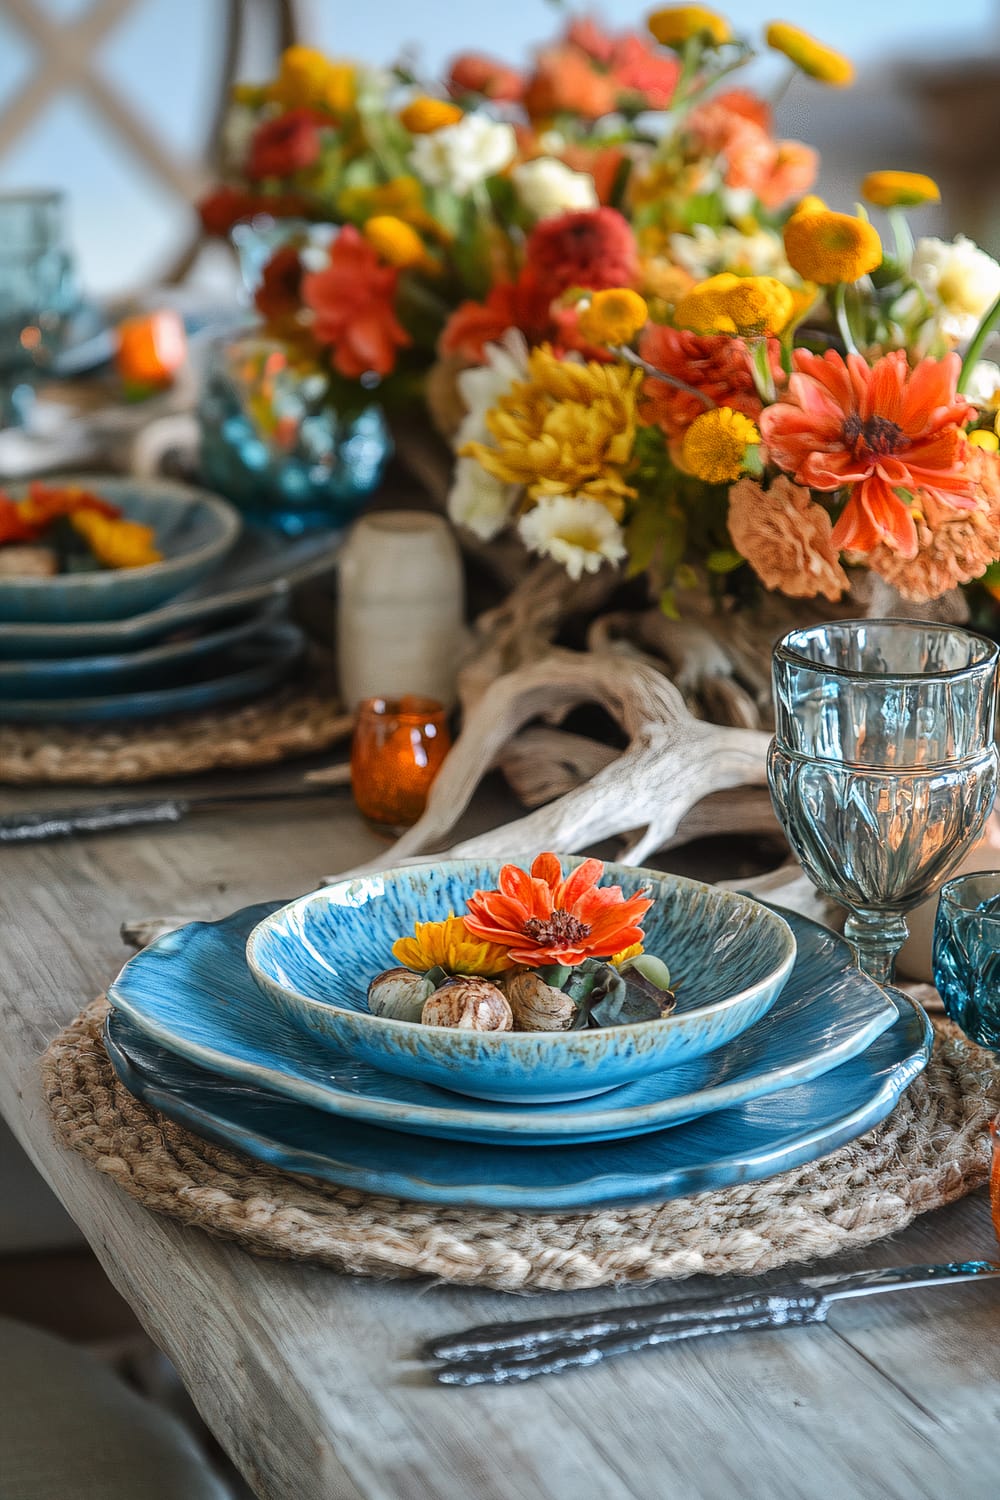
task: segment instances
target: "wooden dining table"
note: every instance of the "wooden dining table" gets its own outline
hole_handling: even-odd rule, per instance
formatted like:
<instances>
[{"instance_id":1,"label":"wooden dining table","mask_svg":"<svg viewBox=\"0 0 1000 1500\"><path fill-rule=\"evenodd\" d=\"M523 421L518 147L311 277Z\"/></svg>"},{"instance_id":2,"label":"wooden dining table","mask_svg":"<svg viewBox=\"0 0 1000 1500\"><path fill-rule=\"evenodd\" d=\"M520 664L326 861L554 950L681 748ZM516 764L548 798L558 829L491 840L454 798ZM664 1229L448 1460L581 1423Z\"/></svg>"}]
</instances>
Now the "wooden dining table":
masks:
<instances>
[{"instance_id":1,"label":"wooden dining table","mask_svg":"<svg viewBox=\"0 0 1000 1500\"><path fill-rule=\"evenodd\" d=\"M826 1325L697 1340L518 1386L459 1389L436 1385L417 1356L422 1340L482 1322L548 1315L720 1290L710 1278L647 1288L517 1296L423 1282L362 1279L310 1265L254 1257L237 1246L149 1212L54 1138L41 1088L38 1059L55 1033L107 984L125 957L121 923L153 915L220 916L251 902L289 897L386 849L340 789L297 800L199 813L174 826L0 848L0 1111L156 1344L169 1356L205 1421L257 1495L274 1500L809 1500L995 1500L1000 1493L1000 1296L994 1283L838 1303ZM822 1264L826 1271L996 1255L984 1193L920 1218L896 1238ZM67 788L0 793L2 812L107 800L107 793ZM292 786L301 772L288 766L250 776L201 778L184 791ZM504 817L504 794L493 789L479 794L460 831L487 827ZM789 1279L787 1271L753 1282L758 1286ZM712 858L724 865L728 851L717 843Z\"/></svg>"}]
</instances>

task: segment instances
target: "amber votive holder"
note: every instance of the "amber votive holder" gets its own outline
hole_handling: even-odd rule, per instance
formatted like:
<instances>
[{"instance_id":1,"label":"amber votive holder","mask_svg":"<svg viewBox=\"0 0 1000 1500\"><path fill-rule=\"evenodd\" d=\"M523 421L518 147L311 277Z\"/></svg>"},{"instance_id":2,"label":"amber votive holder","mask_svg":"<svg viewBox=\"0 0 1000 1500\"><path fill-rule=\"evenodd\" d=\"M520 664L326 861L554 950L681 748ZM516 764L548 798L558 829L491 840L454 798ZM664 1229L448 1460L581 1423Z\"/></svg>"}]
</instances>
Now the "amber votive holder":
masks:
<instances>
[{"instance_id":1,"label":"amber votive holder","mask_svg":"<svg viewBox=\"0 0 1000 1500\"><path fill-rule=\"evenodd\" d=\"M358 706L351 753L351 785L358 810L367 821L386 832L400 832L416 823L425 809L430 788L452 744L444 706L438 700L409 695L394 699L376 697L363 700Z\"/></svg>"}]
</instances>

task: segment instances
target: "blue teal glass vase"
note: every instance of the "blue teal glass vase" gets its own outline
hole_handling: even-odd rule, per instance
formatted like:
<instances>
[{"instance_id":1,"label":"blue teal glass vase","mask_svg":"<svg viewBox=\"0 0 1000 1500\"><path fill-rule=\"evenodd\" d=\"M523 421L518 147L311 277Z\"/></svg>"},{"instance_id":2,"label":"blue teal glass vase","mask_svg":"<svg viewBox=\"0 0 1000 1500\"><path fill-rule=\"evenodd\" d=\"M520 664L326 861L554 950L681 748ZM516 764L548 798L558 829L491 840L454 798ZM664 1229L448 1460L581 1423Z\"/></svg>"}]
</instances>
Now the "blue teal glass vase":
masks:
<instances>
[{"instance_id":1,"label":"blue teal glass vase","mask_svg":"<svg viewBox=\"0 0 1000 1500\"><path fill-rule=\"evenodd\" d=\"M206 484L231 500L249 519L269 525L287 535L297 535L314 528L349 523L380 482L392 452L392 439L382 410L376 403L350 414L341 414L331 402L326 377L320 372L298 370L285 345L250 331L214 345L207 359L198 411L200 430L200 466Z\"/></svg>"},{"instance_id":2,"label":"blue teal glass vase","mask_svg":"<svg viewBox=\"0 0 1000 1500\"><path fill-rule=\"evenodd\" d=\"M977 1044L1000 1051L1000 871L967 874L947 883L941 890L934 934L933 958L934 978L947 1015Z\"/></svg>"}]
</instances>

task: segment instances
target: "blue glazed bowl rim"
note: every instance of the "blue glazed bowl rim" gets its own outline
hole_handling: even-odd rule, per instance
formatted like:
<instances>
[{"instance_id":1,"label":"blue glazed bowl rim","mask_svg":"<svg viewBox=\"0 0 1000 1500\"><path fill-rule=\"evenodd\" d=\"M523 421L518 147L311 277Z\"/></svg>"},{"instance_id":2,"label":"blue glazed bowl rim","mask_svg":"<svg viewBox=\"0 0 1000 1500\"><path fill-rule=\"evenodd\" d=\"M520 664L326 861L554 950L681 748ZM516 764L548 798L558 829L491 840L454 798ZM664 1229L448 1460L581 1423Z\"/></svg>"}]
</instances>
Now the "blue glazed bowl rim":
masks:
<instances>
[{"instance_id":1,"label":"blue glazed bowl rim","mask_svg":"<svg viewBox=\"0 0 1000 1500\"><path fill-rule=\"evenodd\" d=\"M612 1035L624 1040L646 1036L655 1030L667 1030L694 1017L715 1016L744 1004L769 984L784 985L795 963L797 945L794 933L782 916L746 894L665 872L605 861L605 873L617 878L621 872L700 891L706 891L737 908L755 907L768 926L785 940L783 959L750 985L722 1000L652 1020L572 1033L578 1040L584 1036L596 1038ZM270 975L259 961L254 949L288 912L329 894L339 887L368 877L362 874L341 879L299 897L272 912L253 928L245 945L246 962L254 979L267 990L279 990L297 1003L324 1012L334 1012L364 1024L371 1022L388 1032L434 1034L442 1038L469 1038L470 1032L458 1027L428 1027L418 1021L413 1022L384 1017L304 994ZM371 878L386 878L442 869L460 869L494 863L497 867L524 857L513 855L502 859L493 857L427 861L371 872ZM500 1051L526 1038L535 1046L556 1048L566 1040L567 1032L475 1032L476 1044ZM582 864L583 856L559 855L565 870Z\"/></svg>"},{"instance_id":2,"label":"blue glazed bowl rim","mask_svg":"<svg viewBox=\"0 0 1000 1500\"><path fill-rule=\"evenodd\" d=\"M174 498L192 505L198 503L213 513L219 525L218 534L197 547L176 557L127 569L114 569L58 575L54 577L25 577L18 575L13 579L19 590L26 588L35 592L76 589L81 587L106 590L114 587L123 577L144 579L155 575L159 579L211 561L222 554L234 543L242 528L242 520L236 508L220 496L210 491L176 481L123 475L74 473L51 475L44 482L55 487L75 485L100 493L104 491L143 490L155 497ZM26 482L9 488L15 493L26 488ZM5 581L0 578L0 592Z\"/></svg>"},{"instance_id":3,"label":"blue glazed bowl rim","mask_svg":"<svg viewBox=\"0 0 1000 1500\"><path fill-rule=\"evenodd\" d=\"M993 673L1000 658L1000 647L988 637L965 627L941 622L909 620L901 618L837 619L816 626L797 627L776 643L773 654L776 661L799 667L805 667L824 676L883 684L948 681ZM931 672L893 673L878 674L844 666L835 666L818 661L789 644L793 639L808 639L823 630L857 627L873 628L912 629L919 626L924 632L961 633L972 638L986 648L981 658L964 666Z\"/></svg>"}]
</instances>

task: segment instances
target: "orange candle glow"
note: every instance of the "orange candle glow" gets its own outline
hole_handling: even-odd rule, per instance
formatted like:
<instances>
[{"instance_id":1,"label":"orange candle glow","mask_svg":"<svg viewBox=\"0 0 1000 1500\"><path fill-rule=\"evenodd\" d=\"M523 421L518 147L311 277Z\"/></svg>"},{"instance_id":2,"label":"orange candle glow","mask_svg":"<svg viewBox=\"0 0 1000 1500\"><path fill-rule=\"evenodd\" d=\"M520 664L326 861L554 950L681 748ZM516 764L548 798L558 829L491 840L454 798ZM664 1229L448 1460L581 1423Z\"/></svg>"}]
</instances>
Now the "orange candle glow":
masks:
<instances>
[{"instance_id":1,"label":"orange candle glow","mask_svg":"<svg viewBox=\"0 0 1000 1500\"><path fill-rule=\"evenodd\" d=\"M138 388L156 388L169 384L186 359L187 343L183 321L176 311L165 309L156 312L128 317L120 323L117 330L116 364L120 376L127 385Z\"/></svg>"},{"instance_id":2,"label":"orange candle glow","mask_svg":"<svg viewBox=\"0 0 1000 1500\"><path fill-rule=\"evenodd\" d=\"M423 813L430 787L452 743L443 706L435 700L407 695L397 700L370 698L359 705L352 746L351 765L352 787L357 807L366 819L382 827L400 829L412 826Z\"/></svg>"}]
</instances>

